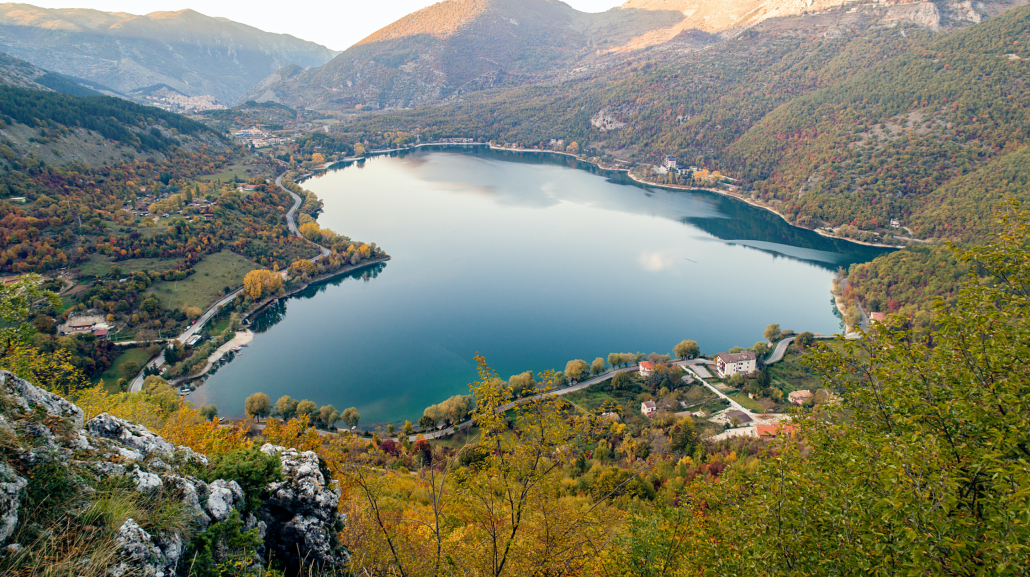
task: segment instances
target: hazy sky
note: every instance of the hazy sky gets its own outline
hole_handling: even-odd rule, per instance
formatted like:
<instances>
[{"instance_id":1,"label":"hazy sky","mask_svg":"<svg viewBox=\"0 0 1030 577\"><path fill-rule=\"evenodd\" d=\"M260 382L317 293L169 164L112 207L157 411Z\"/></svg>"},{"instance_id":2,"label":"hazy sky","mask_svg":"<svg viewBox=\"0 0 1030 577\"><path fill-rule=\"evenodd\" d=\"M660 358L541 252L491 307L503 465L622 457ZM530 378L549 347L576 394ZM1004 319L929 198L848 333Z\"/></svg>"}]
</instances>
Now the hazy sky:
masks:
<instances>
[{"instance_id":1,"label":"hazy sky","mask_svg":"<svg viewBox=\"0 0 1030 577\"><path fill-rule=\"evenodd\" d=\"M91 8L105 11L141 14L157 11L175 11L189 7L206 15L224 17L271 32L286 33L339 50L344 49L379 29L407 14L436 2L432 0L339 0L333 2L283 2L224 0L185 1L181 0L56 0L26 0L30 4L51 8ZM624 0L563 0L580 11L600 12L621 4Z\"/></svg>"}]
</instances>

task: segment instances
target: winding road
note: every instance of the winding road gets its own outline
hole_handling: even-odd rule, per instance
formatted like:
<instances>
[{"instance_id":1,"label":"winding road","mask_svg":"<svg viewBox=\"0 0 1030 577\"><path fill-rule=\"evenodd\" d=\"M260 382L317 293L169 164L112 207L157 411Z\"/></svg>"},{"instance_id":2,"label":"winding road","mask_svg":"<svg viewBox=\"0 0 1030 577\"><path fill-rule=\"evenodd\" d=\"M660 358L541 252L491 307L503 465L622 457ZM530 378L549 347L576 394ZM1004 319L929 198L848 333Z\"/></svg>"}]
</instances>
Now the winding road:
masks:
<instances>
[{"instance_id":1,"label":"winding road","mask_svg":"<svg viewBox=\"0 0 1030 577\"><path fill-rule=\"evenodd\" d=\"M192 325L179 335L176 339L183 343L192 336L200 333L206 323L226 304L232 301L244 289L240 287L215 303L197 319L196 323ZM294 199L294 203L287 213L286 218L289 229L294 235L303 238L295 222L294 215L303 203L303 198L283 186L281 181L286 172L277 177L275 182L277 186L291 195ZM134 378L129 387L129 392L141 392L145 378L143 370ZM329 249L314 242L307 241L320 249L320 254L308 260L314 263L332 253ZM165 363L164 348L161 353L145 365L144 369L151 367L160 367ZM285 278L288 273L285 269L279 273Z\"/></svg>"},{"instance_id":2,"label":"winding road","mask_svg":"<svg viewBox=\"0 0 1030 577\"><path fill-rule=\"evenodd\" d=\"M770 355L764 360L764 364L768 365L777 362L783 358L787 348L796 337L788 337L790 338L783 339L778 342Z\"/></svg>"}]
</instances>

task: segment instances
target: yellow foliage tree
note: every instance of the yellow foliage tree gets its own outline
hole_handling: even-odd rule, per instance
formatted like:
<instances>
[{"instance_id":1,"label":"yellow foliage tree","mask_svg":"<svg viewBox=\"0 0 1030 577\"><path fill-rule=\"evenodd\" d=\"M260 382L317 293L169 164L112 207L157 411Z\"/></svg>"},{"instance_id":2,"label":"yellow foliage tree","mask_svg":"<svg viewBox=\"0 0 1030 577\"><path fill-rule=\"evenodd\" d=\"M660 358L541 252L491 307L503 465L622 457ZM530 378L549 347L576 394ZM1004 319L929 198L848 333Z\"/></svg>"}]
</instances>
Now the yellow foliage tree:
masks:
<instances>
[{"instance_id":1,"label":"yellow foliage tree","mask_svg":"<svg viewBox=\"0 0 1030 577\"><path fill-rule=\"evenodd\" d=\"M248 429L238 424L222 428L216 420L205 420L191 403L181 400L177 410L168 416L159 434L173 444L186 446L196 451L212 457L235 450L249 447L252 443L247 438Z\"/></svg>"},{"instance_id":2,"label":"yellow foliage tree","mask_svg":"<svg viewBox=\"0 0 1030 577\"><path fill-rule=\"evenodd\" d=\"M325 158L323 154L316 152L317 153L313 153L311 158L312 162L319 163L323 163L325 162Z\"/></svg>"},{"instance_id":3,"label":"yellow foliage tree","mask_svg":"<svg viewBox=\"0 0 1030 577\"><path fill-rule=\"evenodd\" d=\"M301 451L318 450L322 445L323 439L316 429L309 428L309 415L305 415L285 422L276 418L269 419L263 434L269 443L286 447L292 447Z\"/></svg>"},{"instance_id":4,"label":"yellow foliage tree","mask_svg":"<svg viewBox=\"0 0 1030 577\"><path fill-rule=\"evenodd\" d=\"M88 386L88 381L80 370L72 364L70 352L61 348L45 355L35 348L22 345L16 347L0 361L0 367L8 370L17 376L43 389L69 398L73 393Z\"/></svg>"},{"instance_id":5,"label":"yellow foliage tree","mask_svg":"<svg viewBox=\"0 0 1030 577\"><path fill-rule=\"evenodd\" d=\"M301 225L299 228L300 233L305 238L313 242L318 242L322 237L321 229L316 222L309 222Z\"/></svg>"},{"instance_id":6,"label":"yellow foliage tree","mask_svg":"<svg viewBox=\"0 0 1030 577\"><path fill-rule=\"evenodd\" d=\"M282 280L281 276L266 269L259 269L248 272L244 279L244 292L251 298L255 300L259 299L265 296L275 294L278 290L282 288Z\"/></svg>"}]
</instances>

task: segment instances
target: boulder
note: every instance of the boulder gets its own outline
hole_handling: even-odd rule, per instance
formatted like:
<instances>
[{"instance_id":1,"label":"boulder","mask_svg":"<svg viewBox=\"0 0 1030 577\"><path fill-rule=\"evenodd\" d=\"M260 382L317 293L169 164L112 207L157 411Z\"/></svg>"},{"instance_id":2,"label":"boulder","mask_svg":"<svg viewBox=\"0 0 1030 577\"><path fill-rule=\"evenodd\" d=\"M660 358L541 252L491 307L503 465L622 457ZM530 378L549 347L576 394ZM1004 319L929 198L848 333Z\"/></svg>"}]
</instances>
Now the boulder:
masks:
<instances>
[{"instance_id":1,"label":"boulder","mask_svg":"<svg viewBox=\"0 0 1030 577\"><path fill-rule=\"evenodd\" d=\"M220 479L214 481L208 485L208 495L204 507L212 522L221 522L226 520L232 511L242 506L244 501L244 492L236 481L225 481Z\"/></svg>"},{"instance_id":2,"label":"boulder","mask_svg":"<svg viewBox=\"0 0 1030 577\"><path fill-rule=\"evenodd\" d=\"M279 454L282 462L283 480L269 484L267 490L269 497L259 510L258 516L265 525L265 540L266 554L285 563L289 571L299 570L302 565L316 568L325 573L344 568L348 556L339 543L337 534L341 527L337 510L340 494L339 487L324 475L317 454L311 451L303 452L267 444L260 449L267 454Z\"/></svg>"}]
</instances>

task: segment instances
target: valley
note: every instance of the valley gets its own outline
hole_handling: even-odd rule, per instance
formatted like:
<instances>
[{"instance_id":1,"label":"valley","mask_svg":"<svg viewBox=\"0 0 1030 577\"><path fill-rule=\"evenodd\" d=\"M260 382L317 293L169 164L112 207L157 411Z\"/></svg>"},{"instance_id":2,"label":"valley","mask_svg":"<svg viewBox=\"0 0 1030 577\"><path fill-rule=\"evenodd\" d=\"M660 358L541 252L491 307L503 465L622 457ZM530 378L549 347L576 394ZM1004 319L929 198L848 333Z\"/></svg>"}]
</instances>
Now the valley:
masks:
<instances>
[{"instance_id":1,"label":"valley","mask_svg":"<svg viewBox=\"0 0 1030 577\"><path fill-rule=\"evenodd\" d=\"M1030 199L1030 7L1023 1L630 0L619 6L575 0L421 0L391 25L371 30L394 5L196 7L229 17L144 3L123 14L85 0L81 9L0 4L0 573L20 576L569 575L1023 575L1030 569L1027 378ZM361 24L366 37L343 51L246 24L261 21L331 45Z\"/></svg>"}]
</instances>

